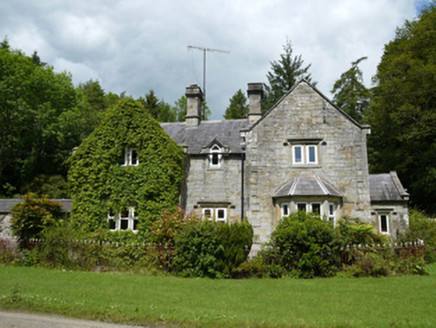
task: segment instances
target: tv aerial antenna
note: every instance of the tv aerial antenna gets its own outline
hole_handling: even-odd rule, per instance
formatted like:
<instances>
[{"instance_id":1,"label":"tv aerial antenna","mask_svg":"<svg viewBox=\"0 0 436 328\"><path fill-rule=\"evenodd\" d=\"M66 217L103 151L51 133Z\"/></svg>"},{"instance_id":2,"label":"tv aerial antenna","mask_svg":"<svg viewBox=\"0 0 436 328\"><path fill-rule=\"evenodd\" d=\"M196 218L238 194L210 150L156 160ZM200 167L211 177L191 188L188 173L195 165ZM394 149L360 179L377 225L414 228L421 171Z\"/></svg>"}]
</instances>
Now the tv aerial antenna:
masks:
<instances>
[{"instance_id":1,"label":"tv aerial antenna","mask_svg":"<svg viewBox=\"0 0 436 328\"><path fill-rule=\"evenodd\" d=\"M192 49L203 51L203 86L202 84L203 89L204 101L206 101L206 53L209 52L219 52L223 53L230 54L230 51L223 50L219 49L208 48L195 46L188 45L187 47L188 51ZM203 120L205 117L204 108L203 110Z\"/></svg>"}]
</instances>

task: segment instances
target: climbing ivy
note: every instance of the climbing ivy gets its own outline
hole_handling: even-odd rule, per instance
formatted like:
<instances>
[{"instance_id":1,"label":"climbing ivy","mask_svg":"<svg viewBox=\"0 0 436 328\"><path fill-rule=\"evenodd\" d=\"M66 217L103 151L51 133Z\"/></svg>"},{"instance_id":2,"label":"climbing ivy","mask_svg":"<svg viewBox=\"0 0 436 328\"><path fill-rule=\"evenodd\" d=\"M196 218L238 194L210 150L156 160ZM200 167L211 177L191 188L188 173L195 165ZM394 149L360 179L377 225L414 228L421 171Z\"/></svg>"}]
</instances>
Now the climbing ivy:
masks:
<instances>
[{"instance_id":1,"label":"climbing ivy","mask_svg":"<svg viewBox=\"0 0 436 328\"><path fill-rule=\"evenodd\" d=\"M139 218L138 228L140 236L147 237L152 222L160 217L162 210L173 208L177 203L181 184L183 177L183 150L169 137L155 120L146 112L144 108L132 99L126 98L119 105L109 112L103 121L88 138L84 140L69 160L70 166L68 177L69 186L73 202L72 216L75 221L90 231L97 231L103 229L108 229L107 216L108 212L119 213L129 207L135 207L135 216ZM124 166L125 152L129 149L136 149L139 165Z\"/></svg>"}]
</instances>

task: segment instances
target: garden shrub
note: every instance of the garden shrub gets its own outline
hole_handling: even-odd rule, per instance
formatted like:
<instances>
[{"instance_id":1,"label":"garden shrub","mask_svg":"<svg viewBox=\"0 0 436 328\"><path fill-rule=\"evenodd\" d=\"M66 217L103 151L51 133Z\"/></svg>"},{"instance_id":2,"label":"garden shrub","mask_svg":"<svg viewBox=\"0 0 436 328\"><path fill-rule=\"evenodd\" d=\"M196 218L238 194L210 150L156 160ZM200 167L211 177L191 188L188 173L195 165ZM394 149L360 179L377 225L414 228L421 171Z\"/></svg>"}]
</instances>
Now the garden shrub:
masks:
<instances>
[{"instance_id":1,"label":"garden shrub","mask_svg":"<svg viewBox=\"0 0 436 328\"><path fill-rule=\"evenodd\" d=\"M24 201L15 205L12 209L11 213L12 217L11 224L11 230L18 239L20 248L27 248L30 238L40 238L40 235L44 228L50 227L58 221L67 215L62 210L62 206L60 203L44 198L35 198L33 194L28 194L23 197Z\"/></svg>"},{"instance_id":2,"label":"garden shrub","mask_svg":"<svg viewBox=\"0 0 436 328\"><path fill-rule=\"evenodd\" d=\"M239 279L248 278L264 278L268 277L268 266L264 262L262 258L258 256L254 257L254 258L244 262L239 265L233 272L233 278Z\"/></svg>"},{"instance_id":3,"label":"garden shrub","mask_svg":"<svg viewBox=\"0 0 436 328\"><path fill-rule=\"evenodd\" d=\"M236 268L245 260L246 256L251 248L253 231L251 225L245 222L232 224L215 222L207 220L190 220L184 227L175 239L176 243L175 250L176 254L174 266L180 275L190 277L204 277L219 278L231 276Z\"/></svg>"},{"instance_id":4,"label":"garden shrub","mask_svg":"<svg viewBox=\"0 0 436 328\"><path fill-rule=\"evenodd\" d=\"M246 220L241 223L226 224L218 223L216 226L219 239L223 248L223 254L218 260L218 265L219 271L223 273L226 276L232 277L234 270L245 261L252 246L253 234L253 228Z\"/></svg>"},{"instance_id":5,"label":"garden shrub","mask_svg":"<svg viewBox=\"0 0 436 328\"><path fill-rule=\"evenodd\" d=\"M134 207L135 213L139 220L138 233L145 238L149 235L152 222L158 219L164 209L170 210L176 206L183 177L183 149L176 144L165 132L158 123L148 114L144 108L132 99L127 98L121 101L114 109L110 110L104 120L93 132L89 137L84 140L69 160L70 167L68 175L69 186L74 205L72 211L73 218L88 230L94 232L104 229L108 229L107 217L108 213L118 214L130 207ZM139 165L124 165L126 150L136 150L137 158Z\"/></svg>"},{"instance_id":6,"label":"garden shrub","mask_svg":"<svg viewBox=\"0 0 436 328\"><path fill-rule=\"evenodd\" d=\"M344 217L338 221L335 231L337 233L337 237L342 246L355 245L370 245L370 246L388 243L390 240L388 237L377 232L372 224L364 222L357 218Z\"/></svg>"},{"instance_id":7,"label":"garden shrub","mask_svg":"<svg viewBox=\"0 0 436 328\"><path fill-rule=\"evenodd\" d=\"M344 265L343 270L343 275L351 277L376 277L398 275L411 275L415 274L422 275L427 273L425 265L425 261L423 257L416 254L411 254L409 250L405 250L390 248L364 249L353 249L353 265Z\"/></svg>"},{"instance_id":8,"label":"garden shrub","mask_svg":"<svg viewBox=\"0 0 436 328\"><path fill-rule=\"evenodd\" d=\"M424 241L425 256L425 260L429 263L436 262L436 220L428 217L423 213L413 209L409 209L409 229L405 236L402 239L402 241L406 241L415 242L419 239Z\"/></svg>"},{"instance_id":9,"label":"garden shrub","mask_svg":"<svg viewBox=\"0 0 436 328\"><path fill-rule=\"evenodd\" d=\"M182 232L186 225L192 220L199 220L199 217L195 213L186 214L183 208L179 207L173 211L164 210L161 215L160 219L153 222L151 226L151 230L149 240L152 247L152 256L158 267L167 271L171 271L172 263L174 259L175 253L176 238L178 234Z\"/></svg>"},{"instance_id":10,"label":"garden shrub","mask_svg":"<svg viewBox=\"0 0 436 328\"><path fill-rule=\"evenodd\" d=\"M282 219L276 229L272 234L271 241L271 245L273 250L280 252L282 262L281 264L291 275L302 278L323 277L330 276L335 272L338 265L338 260L337 251L339 247L339 243L335 237L333 226L328 222L321 220L319 216L312 213L307 213L300 211Z\"/></svg>"}]
</instances>

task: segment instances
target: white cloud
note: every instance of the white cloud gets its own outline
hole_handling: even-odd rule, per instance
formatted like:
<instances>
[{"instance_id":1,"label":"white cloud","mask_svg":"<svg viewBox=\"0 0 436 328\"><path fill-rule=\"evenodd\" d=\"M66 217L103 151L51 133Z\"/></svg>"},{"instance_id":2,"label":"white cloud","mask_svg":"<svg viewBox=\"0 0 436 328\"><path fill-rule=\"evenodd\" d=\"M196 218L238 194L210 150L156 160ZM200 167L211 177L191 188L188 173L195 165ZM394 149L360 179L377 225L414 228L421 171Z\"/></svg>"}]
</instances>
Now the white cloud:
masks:
<instances>
[{"instance_id":1,"label":"white cloud","mask_svg":"<svg viewBox=\"0 0 436 328\"><path fill-rule=\"evenodd\" d=\"M362 56L368 56L368 60L362 63L365 79L369 83L383 52L383 45L393 39L396 27L402 25L405 19L413 19L422 1L398 0L332 0L327 2L319 0L279 0L267 1L253 0L229 1L219 0L211 2L166 0L157 2L153 0L96 1L72 0L65 1L43 0L32 2L22 0L7 0L0 3L0 34L7 35L12 46L30 53L37 50L43 60L54 66L57 71L70 70L75 81L85 81L98 78L104 90L119 93L124 91L137 97L153 89L159 97L172 104L184 93L185 87L192 83L202 84L203 54L199 51L187 51L187 45L231 50L231 55L215 52L207 53L207 93L209 105L216 119L222 118L229 99L238 89L246 90L246 83L256 81L265 82L271 61L278 59L287 37L292 41L295 55L302 54L306 64L312 63L311 72L314 80L318 81L318 88L327 95L340 74L349 68L351 62Z\"/></svg>"}]
</instances>

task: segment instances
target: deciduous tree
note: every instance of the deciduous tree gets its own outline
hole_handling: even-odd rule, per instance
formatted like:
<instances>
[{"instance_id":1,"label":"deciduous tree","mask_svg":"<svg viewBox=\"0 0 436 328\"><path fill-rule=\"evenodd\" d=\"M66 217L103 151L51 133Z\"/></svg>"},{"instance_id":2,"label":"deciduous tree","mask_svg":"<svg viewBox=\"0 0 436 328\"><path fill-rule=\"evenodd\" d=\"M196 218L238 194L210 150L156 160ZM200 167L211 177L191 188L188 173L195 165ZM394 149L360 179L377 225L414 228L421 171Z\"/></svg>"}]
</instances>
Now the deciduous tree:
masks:
<instances>
[{"instance_id":1,"label":"deciduous tree","mask_svg":"<svg viewBox=\"0 0 436 328\"><path fill-rule=\"evenodd\" d=\"M374 80L377 84L374 98L369 115L369 122L372 127L372 133L369 139L371 167L374 172L381 172L396 169L403 182L410 192L412 204L432 214L436 213L436 61L436 4L424 9L416 21L406 21L404 25L398 29L395 38L385 46L384 53L380 63Z\"/></svg>"}]
</instances>

